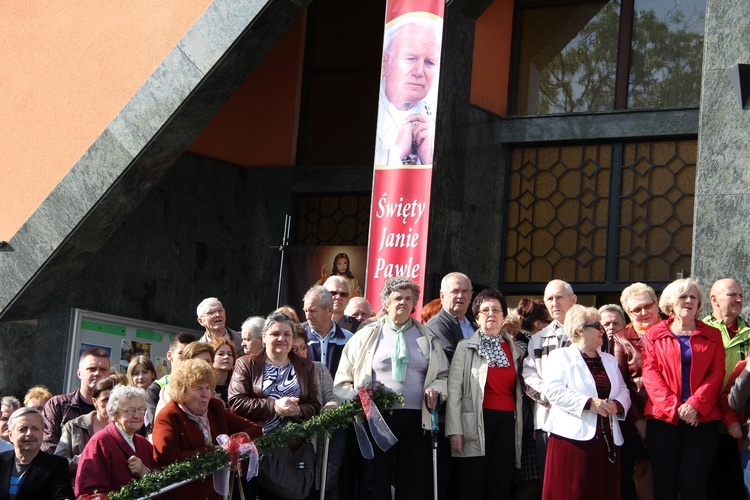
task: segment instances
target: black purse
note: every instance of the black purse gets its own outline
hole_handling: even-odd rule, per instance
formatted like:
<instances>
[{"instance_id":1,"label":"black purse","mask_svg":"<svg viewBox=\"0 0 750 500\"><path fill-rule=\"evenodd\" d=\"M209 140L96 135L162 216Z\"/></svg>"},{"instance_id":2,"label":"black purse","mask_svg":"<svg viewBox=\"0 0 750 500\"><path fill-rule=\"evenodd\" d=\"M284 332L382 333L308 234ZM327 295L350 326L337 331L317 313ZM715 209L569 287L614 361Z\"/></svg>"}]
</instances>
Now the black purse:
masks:
<instances>
[{"instance_id":1,"label":"black purse","mask_svg":"<svg viewBox=\"0 0 750 500\"><path fill-rule=\"evenodd\" d=\"M285 446L262 455L259 466L258 483L264 490L277 497L288 500L303 500L308 497L313 488L315 480L315 450L313 444L305 439L300 446L292 451L289 447Z\"/></svg>"}]
</instances>

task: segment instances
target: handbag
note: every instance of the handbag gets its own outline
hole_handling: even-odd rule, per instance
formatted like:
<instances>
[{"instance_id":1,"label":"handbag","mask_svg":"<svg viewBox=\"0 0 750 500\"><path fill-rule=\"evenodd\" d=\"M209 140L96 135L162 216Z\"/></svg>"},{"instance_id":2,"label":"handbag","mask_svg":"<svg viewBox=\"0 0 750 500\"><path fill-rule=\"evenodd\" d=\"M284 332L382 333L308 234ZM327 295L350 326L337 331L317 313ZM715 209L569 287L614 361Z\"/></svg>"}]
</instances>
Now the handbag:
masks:
<instances>
[{"instance_id":1,"label":"handbag","mask_svg":"<svg viewBox=\"0 0 750 500\"><path fill-rule=\"evenodd\" d=\"M314 485L315 479L314 469L315 459L315 449L310 441L304 440L299 447L293 450L286 446L274 450L263 455L260 460L258 479L258 484L265 490L277 497L288 500L302 500L308 497Z\"/></svg>"}]
</instances>

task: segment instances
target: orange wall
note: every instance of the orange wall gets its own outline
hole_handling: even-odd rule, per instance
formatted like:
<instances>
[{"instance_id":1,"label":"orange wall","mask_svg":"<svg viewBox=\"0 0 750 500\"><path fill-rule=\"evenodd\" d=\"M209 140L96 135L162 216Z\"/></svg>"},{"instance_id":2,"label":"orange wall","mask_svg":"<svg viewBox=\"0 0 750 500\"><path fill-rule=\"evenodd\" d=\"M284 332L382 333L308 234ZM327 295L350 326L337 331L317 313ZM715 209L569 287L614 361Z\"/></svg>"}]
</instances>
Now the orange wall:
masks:
<instances>
[{"instance_id":1,"label":"orange wall","mask_svg":"<svg viewBox=\"0 0 750 500\"><path fill-rule=\"evenodd\" d=\"M509 78L513 19L513 12L514 0L496 0L485 11L475 23L475 31L472 76L470 99L471 103L481 107L499 115L507 115Z\"/></svg>"},{"instance_id":2,"label":"orange wall","mask_svg":"<svg viewBox=\"0 0 750 500\"><path fill-rule=\"evenodd\" d=\"M70 1L48 0L1 0L0 5L0 240L9 240L106 127L210 4L212 0L82 0Z\"/></svg>"},{"instance_id":3,"label":"orange wall","mask_svg":"<svg viewBox=\"0 0 750 500\"><path fill-rule=\"evenodd\" d=\"M298 121L299 100L306 18L304 14L289 30L246 80L189 147L189 151L243 166L289 166L294 164Z\"/></svg>"}]
</instances>

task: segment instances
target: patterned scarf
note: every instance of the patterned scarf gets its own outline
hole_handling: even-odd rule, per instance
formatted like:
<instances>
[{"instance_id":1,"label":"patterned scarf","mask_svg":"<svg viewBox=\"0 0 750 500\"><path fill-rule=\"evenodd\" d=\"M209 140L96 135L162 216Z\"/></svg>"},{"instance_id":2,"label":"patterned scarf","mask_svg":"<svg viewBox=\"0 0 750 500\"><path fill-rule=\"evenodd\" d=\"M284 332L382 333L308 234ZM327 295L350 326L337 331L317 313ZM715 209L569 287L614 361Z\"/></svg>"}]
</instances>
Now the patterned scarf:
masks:
<instances>
[{"instance_id":1,"label":"patterned scarf","mask_svg":"<svg viewBox=\"0 0 750 500\"><path fill-rule=\"evenodd\" d=\"M392 366L392 376L395 381L403 383L406 379L407 367L410 361L406 344L404 333L414 325L411 318L400 328L391 320L386 315L386 325L397 333L393 344L391 356Z\"/></svg>"},{"instance_id":2,"label":"patterned scarf","mask_svg":"<svg viewBox=\"0 0 750 500\"><path fill-rule=\"evenodd\" d=\"M210 427L209 422L207 416L207 411L201 415L197 415L188 410L186 406L180 403L178 405L181 410L185 413L190 420L196 423L201 430L204 437L204 441L206 445L212 445L212 439Z\"/></svg>"},{"instance_id":3,"label":"patterned scarf","mask_svg":"<svg viewBox=\"0 0 750 500\"><path fill-rule=\"evenodd\" d=\"M499 335L493 337L487 335L480 331L480 340L478 350L478 354L488 359L488 367L509 367L510 363L502 346L503 338Z\"/></svg>"}]
</instances>

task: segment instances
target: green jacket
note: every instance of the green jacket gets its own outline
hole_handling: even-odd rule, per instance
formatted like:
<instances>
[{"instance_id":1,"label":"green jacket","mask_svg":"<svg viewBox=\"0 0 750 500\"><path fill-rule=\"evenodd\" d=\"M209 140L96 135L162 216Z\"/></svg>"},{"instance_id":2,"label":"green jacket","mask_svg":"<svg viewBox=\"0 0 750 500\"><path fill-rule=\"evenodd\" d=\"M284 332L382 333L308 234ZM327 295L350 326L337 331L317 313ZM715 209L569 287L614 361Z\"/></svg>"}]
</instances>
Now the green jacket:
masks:
<instances>
[{"instance_id":1,"label":"green jacket","mask_svg":"<svg viewBox=\"0 0 750 500\"><path fill-rule=\"evenodd\" d=\"M710 326L718 329L721 333L726 354L725 359L725 371L724 386L733 371L737 363L746 358L750 350L750 326L740 317L737 318L738 324L738 333L734 338L730 338L729 332L723 320L718 320L709 315L704 318L703 322Z\"/></svg>"}]
</instances>

